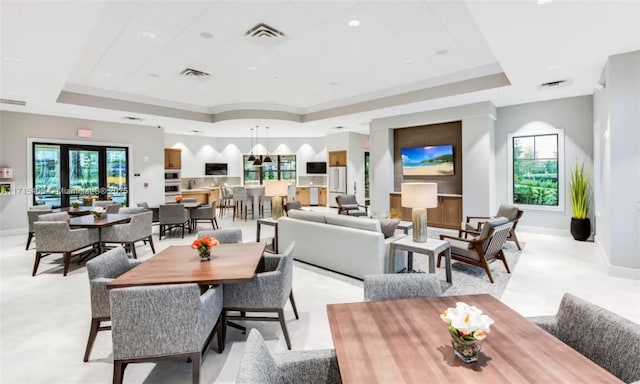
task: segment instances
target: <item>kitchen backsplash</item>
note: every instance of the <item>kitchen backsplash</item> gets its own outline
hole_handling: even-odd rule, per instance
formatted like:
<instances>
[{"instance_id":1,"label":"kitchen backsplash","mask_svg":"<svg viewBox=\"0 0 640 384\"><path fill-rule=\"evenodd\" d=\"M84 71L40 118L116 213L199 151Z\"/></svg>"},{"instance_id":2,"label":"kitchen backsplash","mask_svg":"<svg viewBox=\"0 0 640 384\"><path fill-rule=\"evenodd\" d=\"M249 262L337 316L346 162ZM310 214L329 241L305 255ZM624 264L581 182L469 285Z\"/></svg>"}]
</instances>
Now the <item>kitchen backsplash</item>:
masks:
<instances>
[{"instance_id":1,"label":"kitchen backsplash","mask_svg":"<svg viewBox=\"0 0 640 384\"><path fill-rule=\"evenodd\" d=\"M241 185L243 180L239 177L235 177L217 176L216 177L186 178L181 179L181 185L182 189L189 189L189 183L192 179L194 181L192 184L191 189L197 189L207 187L213 187L211 186L219 187L226 182L230 185Z\"/></svg>"},{"instance_id":2,"label":"kitchen backsplash","mask_svg":"<svg viewBox=\"0 0 640 384\"><path fill-rule=\"evenodd\" d=\"M326 186L327 182L327 176L322 175L322 176L317 175L319 176L299 176L298 183L299 186L308 186L313 185L322 186Z\"/></svg>"}]
</instances>

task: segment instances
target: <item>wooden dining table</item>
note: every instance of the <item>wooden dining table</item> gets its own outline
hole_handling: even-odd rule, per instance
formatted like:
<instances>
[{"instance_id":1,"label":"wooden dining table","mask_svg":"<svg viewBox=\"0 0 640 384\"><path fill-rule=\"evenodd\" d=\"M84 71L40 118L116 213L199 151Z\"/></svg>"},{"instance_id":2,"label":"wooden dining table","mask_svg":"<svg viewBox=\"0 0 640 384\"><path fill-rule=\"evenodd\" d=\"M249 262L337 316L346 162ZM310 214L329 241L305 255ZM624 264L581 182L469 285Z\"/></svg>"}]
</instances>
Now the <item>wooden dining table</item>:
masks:
<instances>
[{"instance_id":1,"label":"wooden dining table","mask_svg":"<svg viewBox=\"0 0 640 384\"><path fill-rule=\"evenodd\" d=\"M86 215L74 217L71 217L69 221L69 226L72 228L83 228L96 229L98 230L99 248L99 253L103 253L101 233L102 228L114 225L129 222L131 215L129 214L111 214L103 213L98 219L92 215Z\"/></svg>"},{"instance_id":2,"label":"wooden dining table","mask_svg":"<svg viewBox=\"0 0 640 384\"><path fill-rule=\"evenodd\" d=\"M140 265L130 270L107 284L108 289L144 285L179 284L194 283L201 285L213 285L227 283L235 283L248 281L254 278L257 271L264 269L263 253L265 249L266 243L238 243L234 244L221 244L212 248L211 259L207 261L201 261L197 251L188 246L171 246L153 256Z\"/></svg>"},{"instance_id":3,"label":"wooden dining table","mask_svg":"<svg viewBox=\"0 0 640 384\"><path fill-rule=\"evenodd\" d=\"M91 215L91 210L95 207L89 206L80 206L76 207L62 207L52 210L52 212L67 212L68 215L72 217L78 216Z\"/></svg>"},{"instance_id":4,"label":"wooden dining table","mask_svg":"<svg viewBox=\"0 0 640 384\"><path fill-rule=\"evenodd\" d=\"M491 383L622 383L619 379L490 295L472 295L339 304L331 304L327 306L329 321L342 381L346 384L357 383ZM477 307L495 321L483 345L477 362L466 364L454 355L447 325L440 319L440 313L460 301ZM598 337L598 335L584 335L584 337Z\"/></svg>"}]
</instances>

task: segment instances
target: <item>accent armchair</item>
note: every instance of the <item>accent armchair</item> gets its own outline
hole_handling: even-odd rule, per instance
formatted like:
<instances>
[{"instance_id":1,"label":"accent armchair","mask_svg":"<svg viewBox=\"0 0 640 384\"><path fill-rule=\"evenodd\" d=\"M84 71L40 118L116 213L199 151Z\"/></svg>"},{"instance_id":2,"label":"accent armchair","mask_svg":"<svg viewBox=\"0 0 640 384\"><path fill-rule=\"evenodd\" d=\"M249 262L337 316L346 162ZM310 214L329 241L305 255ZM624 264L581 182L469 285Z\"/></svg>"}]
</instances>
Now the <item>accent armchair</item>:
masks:
<instances>
[{"instance_id":1,"label":"accent armchair","mask_svg":"<svg viewBox=\"0 0 640 384\"><path fill-rule=\"evenodd\" d=\"M368 206L357 203L355 195L336 195L336 200L338 207L338 214L344 214L352 216L368 216ZM364 211L360 210L360 208L364 208Z\"/></svg>"},{"instance_id":2,"label":"accent armchair","mask_svg":"<svg viewBox=\"0 0 640 384\"><path fill-rule=\"evenodd\" d=\"M155 361L169 358L190 359L192 366L192 383L197 384L200 380L200 371L201 361L208 349L216 328L219 347L223 344L220 316L223 302L222 286L211 288L202 295L198 284L177 284L175 285L142 286L114 289L110 290L110 297L114 364L113 384L121 384L126 366L130 363Z\"/></svg>"},{"instance_id":3,"label":"accent armchair","mask_svg":"<svg viewBox=\"0 0 640 384\"><path fill-rule=\"evenodd\" d=\"M86 264L90 287L91 309L91 326L83 361L87 363L98 332L111 329L110 325L102 327L101 322L110 321L110 312L109 293L106 287L108 283L138 265L142 263L142 261L129 260L123 248L118 247L104 253L89 261Z\"/></svg>"},{"instance_id":4,"label":"accent armchair","mask_svg":"<svg viewBox=\"0 0 640 384\"><path fill-rule=\"evenodd\" d=\"M334 350L317 350L286 352L272 355L269 351L260 332L252 328L249 334L236 382L238 384L294 384L298 383L313 384L336 384L341 383L340 373L335 352Z\"/></svg>"},{"instance_id":5,"label":"accent armchair","mask_svg":"<svg viewBox=\"0 0 640 384\"><path fill-rule=\"evenodd\" d=\"M548 316L533 317L528 318L549 333L611 373L626 383L640 382L640 325L635 323L594 304L568 293L563 296L556 316Z\"/></svg>"},{"instance_id":6,"label":"accent armchair","mask_svg":"<svg viewBox=\"0 0 640 384\"><path fill-rule=\"evenodd\" d=\"M393 300L424 297L434 297L441 296L442 292L440 283L436 275L430 274L377 274L364 276L364 301L374 301Z\"/></svg>"},{"instance_id":7,"label":"accent armchair","mask_svg":"<svg viewBox=\"0 0 640 384\"><path fill-rule=\"evenodd\" d=\"M132 214L129 223L113 225L102 229L102 243L119 243L124 245L131 253L133 257L137 259L135 243L139 241L149 242L152 251L155 255L155 250L152 235L152 211L144 211L144 208L122 208L123 213Z\"/></svg>"},{"instance_id":8,"label":"accent armchair","mask_svg":"<svg viewBox=\"0 0 640 384\"><path fill-rule=\"evenodd\" d=\"M285 205L285 212L287 215L288 217L288 212L291 210L302 210L301 202L299 200L295 200L293 201L288 201Z\"/></svg>"},{"instance_id":9,"label":"accent armchair","mask_svg":"<svg viewBox=\"0 0 640 384\"><path fill-rule=\"evenodd\" d=\"M54 253L62 253L64 265L63 276L67 275L72 255L77 256L86 254L88 252L93 252L99 247L99 239L98 232L94 229L70 229L68 221L69 215L65 212L40 215L38 221L34 222L34 228L37 239L36 246L36 252L32 276L36 275L41 258ZM81 252L74 255L74 252L90 248L87 252Z\"/></svg>"},{"instance_id":10,"label":"accent armchair","mask_svg":"<svg viewBox=\"0 0 640 384\"><path fill-rule=\"evenodd\" d=\"M502 203L500 206L495 216L493 217L503 217L507 218L508 222L512 223L512 227L506 240L515 242L518 250L522 250L515 231L519 220L525 212L512 205ZM465 230L471 232L481 232L483 224L492 217L478 216L467 216L465 224Z\"/></svg>"},{"instance_id":11,"label":"accent armchair","mask_svg":"<svg viewBox=\"0 0 640 384\"><path fill-rule=\"evenodd\" d=\"M512 226L503 216L497 218L489 219L483 226L482 231L478 234L474 232L470 234L474 236L470 239L463 237L469 231L459 230L458 237L447 235L440 235L441 240L448 240L451 244L451 257L452 259L483 268L486 272L491 283L494 283L488 264L498 259L502 261L508 273L510 273L509 267L502 249L510 230ZM440 267L442 253L438 257L437 267Z\"/></svg>"},{"instance_id":12,"label":"accent armchair","mask_svg":"<svg viewBox=\"0 0 640 384\"><path fill-rule=\"evenodd\" d=\"M290 300L296 319L299 318L292 291L293 256L295 243L292 242L283 255L264 256L265 266L265 271L256 274L255 278L249 282L234 284L225 284L224 293L224 311L223 318L231 320L279 321L283 332L288 349L292 349L285 322L283 309L288 299ZM246 316L245 312L276 312L278 317ZM228 315L229 310L241 312L239 316Z\"/></svg>"}]
</instances>

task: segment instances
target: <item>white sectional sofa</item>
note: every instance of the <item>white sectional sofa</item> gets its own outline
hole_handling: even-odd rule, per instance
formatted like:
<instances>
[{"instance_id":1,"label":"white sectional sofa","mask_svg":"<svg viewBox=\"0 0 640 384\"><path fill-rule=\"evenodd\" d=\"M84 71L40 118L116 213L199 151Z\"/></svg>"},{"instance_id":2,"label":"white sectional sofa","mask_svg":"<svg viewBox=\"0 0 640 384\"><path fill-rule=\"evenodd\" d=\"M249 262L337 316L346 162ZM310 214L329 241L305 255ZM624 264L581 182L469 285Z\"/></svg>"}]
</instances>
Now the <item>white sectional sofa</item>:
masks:
<instances>
[{"instance_id":1,"label":"white sectional sofa","mask_svg":"<svg viewBox=\"0 0 640 384\"><path fill-rule=\"evenodd\" d=\"M283 217L278 222L278 237L279 249L286 249L291 242L295 241L295 259L323 268L361 279L367 274L392 273L399 271L406 267L406 254L397 254L394 271L389 271L388 249L391 242L405 236L404 234L395 235L386 239L381 231L380 221L376 219L298 210L289 210L289 217Z\"/></svg>"}]
</instances>

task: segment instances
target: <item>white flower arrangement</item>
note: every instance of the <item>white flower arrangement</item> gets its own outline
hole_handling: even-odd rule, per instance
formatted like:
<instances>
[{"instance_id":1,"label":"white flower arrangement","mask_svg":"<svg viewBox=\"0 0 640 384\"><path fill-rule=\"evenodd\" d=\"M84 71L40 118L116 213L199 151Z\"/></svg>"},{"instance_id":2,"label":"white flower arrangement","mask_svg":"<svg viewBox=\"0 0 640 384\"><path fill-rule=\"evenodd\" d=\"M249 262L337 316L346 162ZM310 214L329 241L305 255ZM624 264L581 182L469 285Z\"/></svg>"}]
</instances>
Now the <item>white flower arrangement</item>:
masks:
<instances>
[{"instance_id":1,"label":"white flower arrangement","mask_svg":"<svg viewBox=\"0 0 640 384\"><path fill-rule=\"evenodd\" d=\"M106 210L102 207L95 207L90 210L90 211L94 216L95 217L100 217L105 211Z\"/></svg>"},{"instance_id":2,"label":"white flower arrangement","mask_svg":"<svg viewBox=\"0 0 640 384\"><path fill-rule=\"evenodd\" d=\"M443 321L449 324L448 329L453 337L461 341L468 341L483 340L490 331L490 327L494 322L491 318L483 314L481 310L474 306L471 306L463 302L457 302L455 308L448 308L439 315Z\"/></svg>"}]
</instances>

